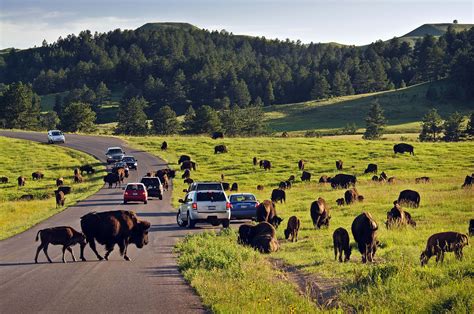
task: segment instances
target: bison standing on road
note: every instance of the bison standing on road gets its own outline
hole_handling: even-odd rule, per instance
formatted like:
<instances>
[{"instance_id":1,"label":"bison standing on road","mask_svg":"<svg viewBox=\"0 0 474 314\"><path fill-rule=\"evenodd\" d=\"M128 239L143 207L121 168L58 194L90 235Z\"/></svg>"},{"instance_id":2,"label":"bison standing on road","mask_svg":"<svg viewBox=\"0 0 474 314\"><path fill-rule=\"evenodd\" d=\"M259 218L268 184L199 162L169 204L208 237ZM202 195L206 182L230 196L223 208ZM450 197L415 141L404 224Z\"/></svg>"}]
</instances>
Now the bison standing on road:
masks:
<instances>
[{"instance_id":1,"label":"bison standing on road","mask_svg":"<svg viewBox=\"0 0 474 314\"><path fill-rule=\"evenodd\" d=\"M115 188L116 188L118 184L119 188L121 185L121 181L119 175L115 173L109 173L103 177L105 178L103 179L105 183L108 183L110 189L111 187L112 189L112 184L115 184Z\"/></svg>"},{"instance_id":2,"label":"bison standing on road","mask_svg":"<svg viewBox=\"0 0 474 314\"><path fill-rule=\"evenodd\" d=\"M432 256L436 255L436 261L438 264L439 261L443 262L445 252L453 252L458 260L462 260L463 255L462 250L464 246L468 245L468 239L467 235L456 232L444 232L435 234L429 237L425 250L421 254L420 258L421 266L426 265Z\"/></svg>"},{"instance_id":3,"label":"bison standing on road","mask_svg":"<svg viewBox=\"0 0 474 314\"><path fill-rule=\"evenodd\" d=\"M224 145L217 145L216 147L215 145L214 152L215 154L220 153L227 153L228 151L226 146Z\"/></svg>"},{"instance_id":4,"label":"bison standing on road","mask_svg":"<svg viewBox=\"0 0 474 314\"><path fill-rule=\"evenodd\" d=\"M331 187L336 189L337 188L349 188L350 185L355 186L357 180L355 176L346 174L337 174L337 175L330 179L329 182L331 183Z\"/></svg>"},{"instance_id":5,"label":"bison standing on road","mask_svg":"<svg viewBox=\"0 0 474 314\"><path fill-rule=\"evenodd\" d=\"M335 260L337 260L337 256L339 255L339 262L343 262L342 257L343 251L344 253L344 262L350 261L350 257L352 249L350 245L349 236L347 230L341 227L335 230L333 234L333 244L334 248Z\"/></svg>"},{"instance_id":6,"label":"bison standing on road","mask_svg":"<svg viewBox=\"0 0 474 314\"><path fill-rule=\"evenodd\" d=\"M412 145L404 143L402 143L394 145L393 149L395 154L399 153L403 153L407 152L411 154L412 155L414 155L414 148Z\"/></svg>"},{"instance_id":7,"label":"bison standing on road","mask_svg":"<svg viewBox=\"0 0 474 314\"><path fill-rule=\"evenodd\" d=\"M286 202L286 194L284 190L280 189L275 189L272 191L271 198L272 202L276 203L276 202L280 201L280 203Z\"/></svg>"},{"instance_id":8,"label":"bison standing on road","mask_svg":"<svg viewBox=\"0 0 474 314\"><path fill-rule=\"evenodd\" d=\"M41 237L41 242L37 250L35 258L35 263L37 263L38 255L41 249L43 250L49 262L52 263L47 251L49 244L58 245L63 245L62 254L62 259L63 263L66 263L65 256L65 251L67 250L70 252L74 262L76 261L75 257L71 248L75 244L79 243L81 247L81 255L84 248L86 244L86 238L84 234L75 230L72 227L63 226L57 227L39 230L36 237L37 242Z\"/></svg>"},{"instance_id":9,"label":"bison standing on road","mask_svg":"<svg viewBox=\"0 0 474 314\"><path fill-rule=\"evenodd\" d=\"M298 241L298 234L300 227L301 222L299 218L295 216L291 216L288 220L287 227L284 231L285 237L288 241L291 235L291 242Z\"/></svg>"},{"instance_id":10,"label":"bison standing on road","mask_svg":"<svg viewBox=\"0 0 474 314\"><path fill-rule=\"evenodd\" d=\"M418 192L411 190L407 189L400 192L398 199L398 203L401 204L405 204L412 207L418 208L420 203L420 196Z\"/></svg>"},{"instance_id":11,"label":"bison standing on road","mask_svg":"<svg viewBox=\"0 0 474 314\"><path fill-rule=\"evenodd\" d=\"M259 222L265 221L271 224L276 228L278 228L278 227L283 220L283 219L277 216L276 212L275 205L272 201L268 200L265 200L257 206L256 213L258 223Z\"/></svg>"},{"instance_id":12,"label":"bison standing on road","mask_svg":"<svg viewBox=\"0 0 474 314\"><path fill-rule=\"evenodd\" d=\"M353 236L358 246L359 251L362 255L362 263L366 263L367 261L372 262L376 252L377 244L376 236L376 232L378 228L377 224L372 217L369 212L364 212L355 218L353 222L351 227Z\"/></svg>"},{"instance_id":13,"label":"bison standing on road","mask_svg":"<svg viewBox=\"0 0 474 314\"><path fill-rule=\"evenodd\" d=\"M96 239L98 243L104 245L107 251L104 257L107 261L109 255L113 250L116 243L120 247L120 254L129 262L131 260L127 255L127 248L130 243L136 244L137 248L141 248L148 243L148 232L151 225L148 221L143 221L139 220L135 213L131 211L121 210L116 211L100 212L91 212L81 217L81 226L82 230L85 235L90 247L100 261L104 258L97 252L95 243ZM84 247L81 247L81 259L85 262L84 251Z\"/></svg>"},{"instance_id":14,"label":"bison standing on road","mask_svg":"<svg viewBox=\"0 0 474 314\"><path fill-rule=\"evenodd\" d=\"M314 227L319 229L320 227L324 225L328 227L329 227L329 221L331 217L330 218L329 212L329 208L323 198L319 197L318 200L314 201L311 205L310 209L310 213L311 217Z\"/></svg>"}]
</instances>

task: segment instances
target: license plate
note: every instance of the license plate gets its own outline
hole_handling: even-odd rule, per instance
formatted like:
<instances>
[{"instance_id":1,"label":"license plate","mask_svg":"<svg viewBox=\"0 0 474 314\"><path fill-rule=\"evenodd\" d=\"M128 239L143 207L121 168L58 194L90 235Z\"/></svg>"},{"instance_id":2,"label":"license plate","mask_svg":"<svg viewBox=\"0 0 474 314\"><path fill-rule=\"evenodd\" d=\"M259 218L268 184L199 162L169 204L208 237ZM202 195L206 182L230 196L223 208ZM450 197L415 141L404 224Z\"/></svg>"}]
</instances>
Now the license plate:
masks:
<instances>
[{"instance_id":1,"label":"license plate","mask_svg":"<svg viewBox=\"0 0 474 314\"><path fill-rule=\"evenodd\" d=\"M208 206L208 209L211 210L215 210L216 208L216 206Z\"/></svg>"},{"instance_id":2,"label":"license plate","mask_svg":"<svg viewBox=\"0 0 474 314\"><path fill-rule=\"evenodd\" d=\"M137 193L133 193L133 196L137 196L138 194Z\"/></svg>"},{"instance_id":3,"label":"license plate","mask_svg":"<svg viewBox=\"0 0 474 314\"><path fill-rule=\"evenodd\" d=\"M246 205L241 205L240 208L248 208L248 206Z\"/></svg>"}]
</instances>

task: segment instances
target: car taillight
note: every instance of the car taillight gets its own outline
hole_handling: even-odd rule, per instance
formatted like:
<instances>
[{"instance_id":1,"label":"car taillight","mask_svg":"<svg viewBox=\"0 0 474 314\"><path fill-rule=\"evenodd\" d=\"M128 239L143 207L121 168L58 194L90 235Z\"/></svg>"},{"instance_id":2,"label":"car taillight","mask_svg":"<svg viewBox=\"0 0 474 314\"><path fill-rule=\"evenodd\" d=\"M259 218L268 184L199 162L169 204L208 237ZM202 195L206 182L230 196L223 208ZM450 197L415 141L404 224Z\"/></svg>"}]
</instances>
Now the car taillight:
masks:
<instances>
[{"instance_id":1,"label":"car taillight","mask_svg":"<svg viewBox=\"0 0 474 314\"><path fill-rule=\"evenodd\" d=\"M127 191L129 190L125 191L125 195L129 195L129 191Z\"/></svg>"},{"instance_id":2,"label":"car taillight","mask_svg":"<svg viewBox=\"0 0 474 314\"><path fill-rule=\"evenodd\" d=\"M231 209L232 207L231 203L227 202L226 203L226 209Z\"/></svg>"},{"instance_id":3,"label":"car taillight","mask_svg":"<svg viewBox=\"0 0 474 314\"><path fill-rule=\"evenodd\" d=\"M192 203L192 209L197 210L197 203Z\"/></svg>"},{"instance_id":4,"label":"car taillight","mask_svg":"<svg viewBox=\"0 0 474 314\"><path fill-rule=\"evenodd\" d=\"M259 202L256 202L255 207L258 207L259 206Z\"/></svg>"}]
</instances>

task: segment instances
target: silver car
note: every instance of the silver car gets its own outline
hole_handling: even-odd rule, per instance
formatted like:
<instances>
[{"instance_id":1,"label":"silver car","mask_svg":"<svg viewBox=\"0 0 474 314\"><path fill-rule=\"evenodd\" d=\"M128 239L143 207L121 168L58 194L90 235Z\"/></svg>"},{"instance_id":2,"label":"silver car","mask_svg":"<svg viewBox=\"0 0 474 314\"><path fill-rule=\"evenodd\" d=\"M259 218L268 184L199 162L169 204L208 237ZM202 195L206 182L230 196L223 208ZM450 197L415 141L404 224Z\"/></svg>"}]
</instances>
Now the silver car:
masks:
<instances>
[{"instance_id":1,"label":"silver car","mask_svg":"<svg viewBox=\"0 0 474 314\"><path fill-rule=\"evenodd\" d=\"M48 142L49 144L60 143L65 143L65 137L63 133L59 130L51 130L49 131L48 132Z\"/></svg>"},{"instance_id":2,"label":"silver car","mask_svg":"<svg viewBox=\"0 0 474 314\"><path fill-rule=\"evenodd\" d=\"M187 192L185 199L178 200L181 204L178 209L177 218L177 222L180 227L184 227L193 228L196 223L208 223L214 226L221 224L225 228L229 227L231 212L231 206L227 196L223 190L200 190L196 191Z\"/></svg>"}]
</instances>

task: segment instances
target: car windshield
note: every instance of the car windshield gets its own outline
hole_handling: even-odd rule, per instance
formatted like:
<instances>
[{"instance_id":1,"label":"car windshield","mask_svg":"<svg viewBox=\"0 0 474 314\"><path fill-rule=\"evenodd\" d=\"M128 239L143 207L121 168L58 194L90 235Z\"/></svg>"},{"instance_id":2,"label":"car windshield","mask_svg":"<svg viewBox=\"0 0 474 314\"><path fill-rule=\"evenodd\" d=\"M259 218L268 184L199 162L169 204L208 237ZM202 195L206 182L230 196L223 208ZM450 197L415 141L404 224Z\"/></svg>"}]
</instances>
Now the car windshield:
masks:
<instances>
[{"instance_id":1,"label":"car windshield","mask_svg":"<svg viewBox=\"0 0 474 314\"><path fill-rule=\"evenodd\" d=\"M122 150L120 149L112 149L108 150L107 154L122 154Z\"/></svg>"},{"instance_id":2,"label":"car windshield","mask_svg":"<svg viewBox=\"0 0 474 314\"><path fill-rule=\"evenodd\" d=\"M133 184L135 185L129 185L127 186L127 190L131 190L142 191L144 190L142 185L137 185Z\"/></svg>"},{"instance_id":3,"label":"car windshield","mask_svg":"<svg viewBox=\"0 0 474 314\"><path fill-rule=\"evenodd\" d=\"M135 162L135 158L133 157L124 157L122 160L125 162Z\"/></svg>"},{"instance_id":4,"label":"car windshield","mask_svg":"<svg viewBox=\"0 0 474 314\"><path fill-rule=\"evenodd\" d=\"M201 193L197 193L197 201L209 201L213 202L220 201L226 201L224 193L220 192L199 192Z\"/></svg>"},{"instance_id":5,"label":"car windshield","mask_svg":"<svg viewBox=\"0 0 474 314\"><path fill-rule=\"evenodd\" d=\"M52 136L59 136L63 134L59 131L54 131L53 133L52 131Z\"/></svg>"},{"instance_id":6,"label":"car windshield","mask_svg":"<svg viewBox=\"0 0 474 314\"><path fill-rule=\"evenodd\" d=\"M147 186L156 186L160 185L161 182L160 182L159 178L154 178L150 177L146 178L142 178L140 182Z\"/></svg>"},{"instance_id":7,"label":"car windshield","mask_svg":"<svg viewBox=\"0 0 474 314\"><path fill-rule=\"evenodd\" d=\"M233 202L252 202L256 201L255 196L253 195L231 195L230 197L230 201Z\"/></svg>"},{"instance_id":8,"label":"car windshield","mask_svg":"<svg viewBox=\"0 0 474 314\"><path fill-rule=\"evenodd\" d=\"M196 190L200 191L201 190L222 190L222 185L219 183L199 183L197 186Z\"/></svg>"}]
</instances>

